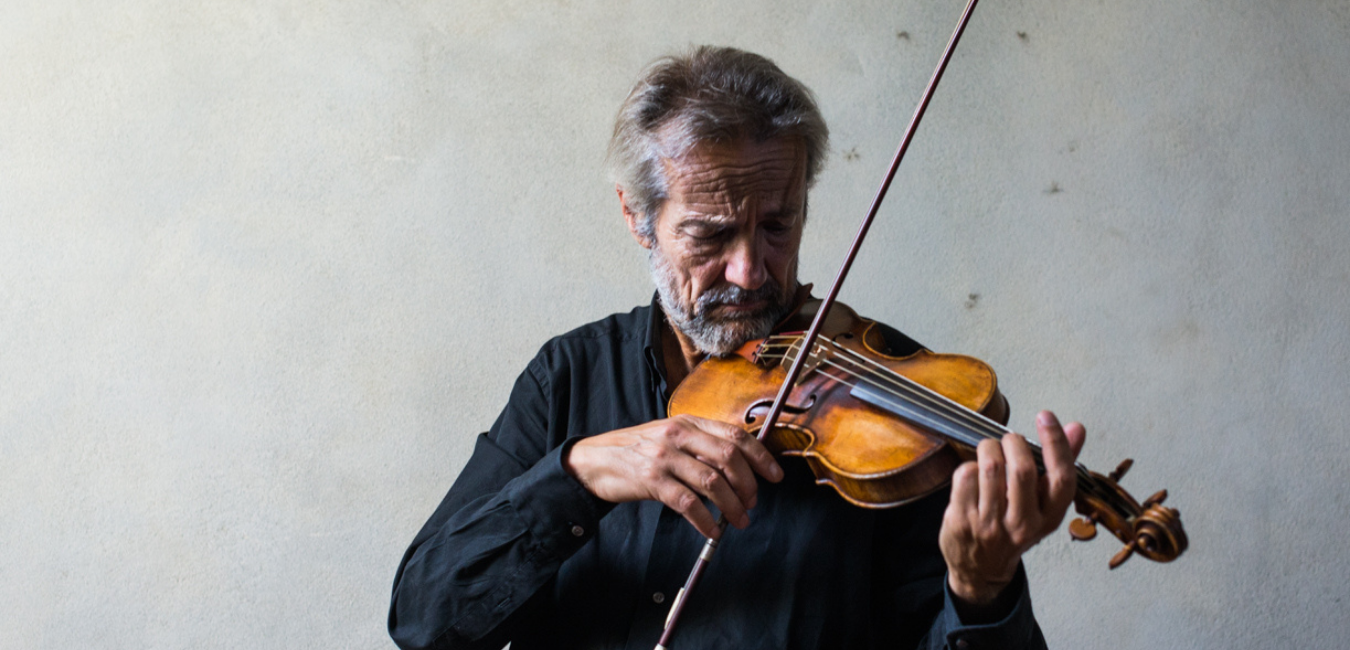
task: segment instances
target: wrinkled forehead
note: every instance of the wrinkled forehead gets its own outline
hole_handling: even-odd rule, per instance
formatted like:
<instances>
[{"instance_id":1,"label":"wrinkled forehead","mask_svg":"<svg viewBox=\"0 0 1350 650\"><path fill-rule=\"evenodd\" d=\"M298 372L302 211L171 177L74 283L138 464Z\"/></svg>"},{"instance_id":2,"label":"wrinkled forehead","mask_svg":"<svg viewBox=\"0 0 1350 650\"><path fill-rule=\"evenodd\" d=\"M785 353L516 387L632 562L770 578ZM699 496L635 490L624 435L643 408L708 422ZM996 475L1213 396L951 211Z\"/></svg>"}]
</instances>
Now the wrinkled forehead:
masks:
<instances>
[{"instance_id":1,"label":"wrinkled forehead","mask_svg":"<svg viewBox=\"0 0 1350 650\"><path fill-rule=\"evenodd\" d=\"M775 138L758 142L745 137L728 142L703 141L684 148L680 154L662 160L670 199L680 201L696 200L741 203L748 199L786 203L799 202L805 195L806 147L796 138Z\"/></svg>"}]
</instances>

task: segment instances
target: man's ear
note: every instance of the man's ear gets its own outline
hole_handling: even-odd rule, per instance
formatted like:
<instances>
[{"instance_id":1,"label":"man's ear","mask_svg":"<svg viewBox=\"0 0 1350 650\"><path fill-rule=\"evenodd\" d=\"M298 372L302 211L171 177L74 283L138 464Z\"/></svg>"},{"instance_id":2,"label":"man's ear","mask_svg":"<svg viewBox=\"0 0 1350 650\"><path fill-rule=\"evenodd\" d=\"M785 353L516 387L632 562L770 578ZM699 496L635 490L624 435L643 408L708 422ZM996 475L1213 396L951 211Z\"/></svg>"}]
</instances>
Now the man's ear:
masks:
<instances>
[{"instance_id":1,"label":"man's ear","mask_svg":"<svg viewBox=\"0 0 1350 650\"><path fill-rule=\"evenodd\" d=\"M615 189L621 204L622 211L631 235L643 248L651 249L654 244L650 239L642 234L639 229L638 224L640 217L631 209L629 205L623 189L620 185L616 184Z\"/></svg>"}]
</instances>

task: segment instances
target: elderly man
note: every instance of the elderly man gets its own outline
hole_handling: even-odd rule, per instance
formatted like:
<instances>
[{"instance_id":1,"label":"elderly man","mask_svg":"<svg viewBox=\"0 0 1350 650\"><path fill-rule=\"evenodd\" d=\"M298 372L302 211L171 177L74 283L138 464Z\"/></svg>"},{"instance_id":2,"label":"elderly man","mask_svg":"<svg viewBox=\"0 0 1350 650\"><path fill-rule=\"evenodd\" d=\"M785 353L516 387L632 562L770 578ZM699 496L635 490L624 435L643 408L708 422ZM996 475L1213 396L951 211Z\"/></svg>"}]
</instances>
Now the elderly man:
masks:
<instances>
[{"instance_id":1,"label":"elderly man","mask_svg":"<svg viewBox=\"0 0 1350 650\"><path fill-rule=\"evenodd\" d=\"M391 635L403 648L606 648L651 649L704 536L719 534L709 503L734 526L686 610L672 645L683 648L1039 648L1045 645L1031 611L1020 555L1058 526L1073 495L1073 459L1085 436L1079 424L1062 428L1048 411L1037 418L1047 472L1038 476L1030 449L1019 435L981 444L977 459L958 468L951 488L896 509L861 510L815 484L801 461L778 462L757 440L732 423L665 415L670 392L708 355L725 355L747 341L763 337L808 300L795 275L809 189L827 151L827 130L808 90L763 57L728 48L706 48L656 62L638 82L620 111L611 147L622 211L632 235L649 253L657 295L652 304L578 328L547 343L521 375L501 416L479 440L467 466L405 555L396 578L389 622ZM891 354L908 355L921 346L893 329L883 328Z\"/></svg>"}]
</instances>

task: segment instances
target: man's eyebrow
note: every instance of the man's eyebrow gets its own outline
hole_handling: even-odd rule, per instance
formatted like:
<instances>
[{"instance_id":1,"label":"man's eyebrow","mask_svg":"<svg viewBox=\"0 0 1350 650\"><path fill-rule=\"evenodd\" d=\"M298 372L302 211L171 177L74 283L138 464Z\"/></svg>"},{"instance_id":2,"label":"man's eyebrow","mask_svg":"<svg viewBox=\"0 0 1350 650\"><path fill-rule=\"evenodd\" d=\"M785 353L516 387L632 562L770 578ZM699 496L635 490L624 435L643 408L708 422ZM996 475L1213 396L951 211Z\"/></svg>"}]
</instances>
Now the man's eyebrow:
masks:
<instances>
[{"instance_id":1,"label":"man's eyebrow","mask_svg":"<svg viewBox=\"0 0 1350 650\"><path fill-rule=\"evenodd\" d=\"M678 218L676 226L681 227L692 225L721 226L736 222L735 218L729 215L715 214L691 213L686 213Z\"/></svg>"}]
</instances>

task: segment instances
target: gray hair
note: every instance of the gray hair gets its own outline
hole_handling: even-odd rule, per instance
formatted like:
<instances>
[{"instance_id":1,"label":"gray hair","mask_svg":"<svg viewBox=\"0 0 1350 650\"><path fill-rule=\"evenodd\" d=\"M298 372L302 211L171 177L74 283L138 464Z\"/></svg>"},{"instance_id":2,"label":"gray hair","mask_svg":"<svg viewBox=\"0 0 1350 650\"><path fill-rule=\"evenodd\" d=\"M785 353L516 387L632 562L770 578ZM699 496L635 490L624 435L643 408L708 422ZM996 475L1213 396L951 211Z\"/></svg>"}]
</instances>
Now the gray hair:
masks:
<instances>
[{"instance_id":1,"label":"gray hair","mask_svg":"<svg viewBox=\"0 0 1350 650\"><path fill-rule=\"evenodd\" d=\"M809 189L826 158L829 131L809 89L763 56L732 48L701 46L684 55L663 57L652 63L640 77L619 110L609 149L609 161L614 181L624 190L627 207L638 215L638 233L654 242L654 216L669 195L662 160L678 157L700 142L730 142L747 137L757 142L783 137L799 139L806 151L806 184Z\"/></svg>"}]
</instances>

